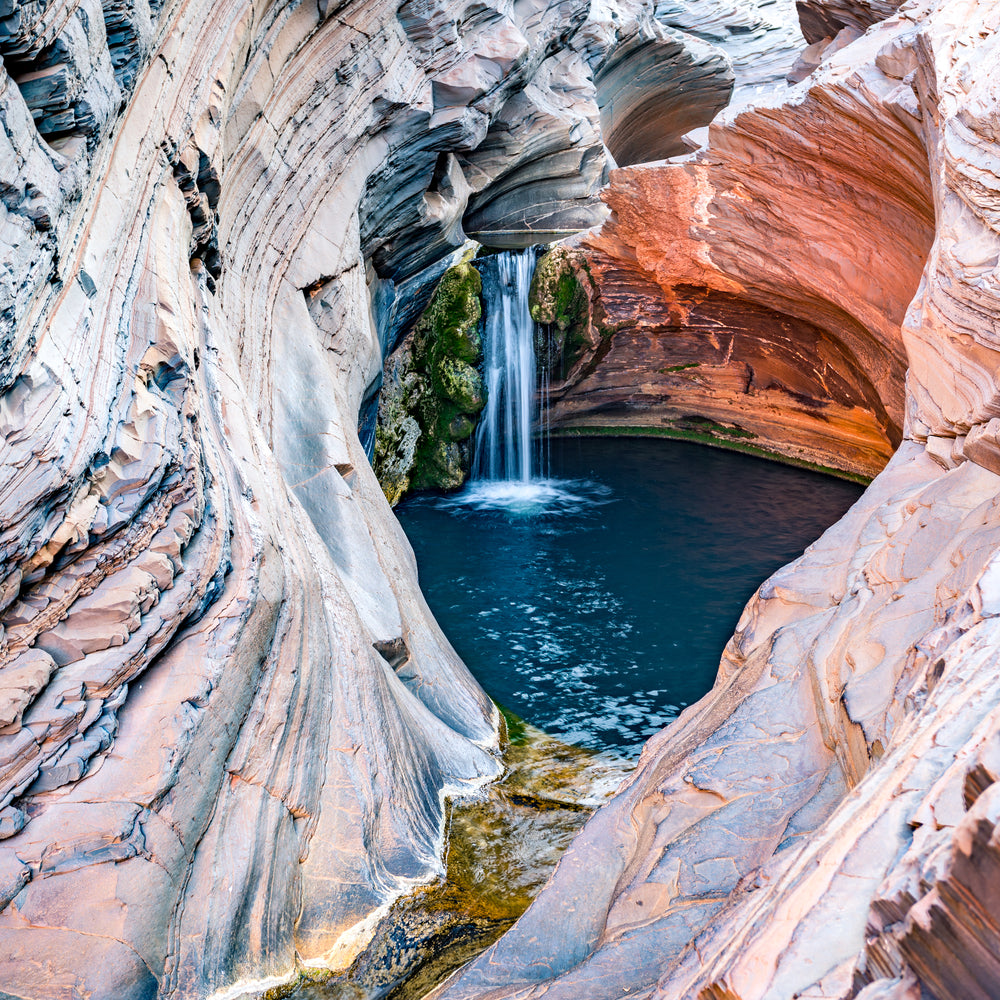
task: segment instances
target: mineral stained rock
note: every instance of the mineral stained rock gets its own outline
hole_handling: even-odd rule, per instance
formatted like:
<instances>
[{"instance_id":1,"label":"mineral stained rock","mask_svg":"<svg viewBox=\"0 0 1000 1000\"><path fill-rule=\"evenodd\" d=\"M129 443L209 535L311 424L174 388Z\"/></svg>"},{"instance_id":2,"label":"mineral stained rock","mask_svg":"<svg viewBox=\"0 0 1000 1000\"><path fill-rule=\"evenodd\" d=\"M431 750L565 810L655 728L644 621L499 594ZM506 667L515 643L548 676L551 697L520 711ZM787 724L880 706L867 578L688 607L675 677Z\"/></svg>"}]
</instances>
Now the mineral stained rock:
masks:
<instances>
[{"instance_id":1,"label":"mineral stained rock","mask_svg":"<svg viewBox=\"0 0 1000 1000\"><path fill-rule=\"evenodd\" d=\"M413 323L473 220L476 231L513 230L517 240L596 222L607 212L596 196L606 168L595 76L622 53L666 47L708 97L670 129L704 124L723 100L730 60L714 42L739 25L733 60L763 52L786 72L796 33L766 20L750 0L712 7L697 38L695 8L634 3L592 9L582 0L470 6L438 0L267 3L263 0L29 0L0 4L0 241L5 249L0 287L0 554L0 990L19 997L200 997L286 979L299 964L346 968L395 896L440 872L445 800L497 776L497 713L439 631L419 594L413 558L371 471L357 428L369 439L384 353Z\"/></svg>"},{"instance_id":2,"label":"mineral stained rock","mask_svg":"<svg viewBox=\"0 0 1000 1000\"><path fill-rule=\"evenodd\" d=\"M589 324L616 331L608 344L600 334L577 333L595 347L551 389L553 424L669 426L691 413L740 428L767 450L866 475L877 473L901 440L904 420L904 378L908 362L902 327L934 238L934 195L917 94L901 80L915 67L916 50L883 38L885 52L857 65L859 51L880 44L872 35L842 51L845 62L789 101L777 94L713 127L711 156L667 166L640 166L616 172L604 197L614 212L605 227L580 241L590 296Z\"/></svg>"},{"instance_id":3,"label":"mineral stained rock","mask_svg":"<svg viewBox=\"0 0 1000 1000\"><path fill-rule=\"evenodd\" d=\"M877 464L877 435L893 455L857 505L799 558L767 581L747 607L725 651L713 691L647 744L635 774L577 836L546 888L512 930L433 995L439 1000L638 997L709 1000L989 998L1000 992L1000 901L996 893L1000 811L1000 445L1000 300L996 69L1000 55L1000 9L974 0L925 0L907 5L828 57L805 84L717 123L707 152L684 164L626 169L613 175L607 198L614 214L599 232L580 241L576 266L588 265L596 288L586 322L606 314L620 321L606 358L566 391L565 406L587 386L639 383L640 335L658 364L675 340L700 366L736 364L717 349L722 342L757 373L762 354L773 363L762 401L792 413L787 425L804 449L822 450L817 425L825 413L850 462ZM814 360L815 398L796 408L776 362L791 344ZM738 391L712 373L699 391L721 411L752 419ZM675 391L698 413L694 390L663 382L647 392L654 407ZM621 336L633 365L599 380ZM805 5L833 16L875 5L815 1ZM735 322L735 302L756 318ZM872 442L864 458L861 427Z\"/></svg>"}]
</instances>

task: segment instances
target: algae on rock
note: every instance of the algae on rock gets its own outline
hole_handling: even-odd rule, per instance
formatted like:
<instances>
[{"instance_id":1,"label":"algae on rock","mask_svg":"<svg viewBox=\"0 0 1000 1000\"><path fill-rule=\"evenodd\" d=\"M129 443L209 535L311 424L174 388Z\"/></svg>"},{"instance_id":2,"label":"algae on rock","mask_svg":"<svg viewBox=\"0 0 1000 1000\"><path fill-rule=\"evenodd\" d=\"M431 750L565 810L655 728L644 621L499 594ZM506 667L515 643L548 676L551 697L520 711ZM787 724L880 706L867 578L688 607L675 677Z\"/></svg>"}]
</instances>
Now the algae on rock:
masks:
<instances>
[{"instance_id":1,"label":"algae on rock","mask_svg":"<svg viewBox=\"0 0 1000 1000\"><path fill-rule=\"evenodd\" d=\"M475 428L475 419L485 404L485 388L477 366L481 360L481 281L478 271L469 263L459 263L445 272L421 318L395 351L386 360L379 406L373 466L387 498L394 506L409 489L455 489L465 481L470 465L469 440Z\"/></svg>"}]
</instances>

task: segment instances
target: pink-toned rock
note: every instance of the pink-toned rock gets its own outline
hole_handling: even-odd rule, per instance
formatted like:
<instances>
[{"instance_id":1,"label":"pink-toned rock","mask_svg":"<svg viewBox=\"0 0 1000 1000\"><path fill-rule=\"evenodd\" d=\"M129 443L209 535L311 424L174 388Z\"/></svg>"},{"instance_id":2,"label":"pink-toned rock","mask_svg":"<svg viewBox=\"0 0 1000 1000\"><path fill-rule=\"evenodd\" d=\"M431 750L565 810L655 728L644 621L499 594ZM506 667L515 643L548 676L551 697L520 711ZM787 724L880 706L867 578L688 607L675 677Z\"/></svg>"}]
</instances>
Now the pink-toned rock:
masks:
<instances>
[{"instance_id":1,"label":"pink-toned rock","mask_svg":"<svg viewBox=\"0 0 1000 1000\"><path fill-rule=\"evenodd\" d=\"M991 997L1000 989L1000 912L996 896L1000 614L1000 479L996 440L998 337L996 190L998 11L975 0L934 0L908 7L828 58L805 84L714 125L709 150L686 164L619 170L606 194L613 218L576 245L592 280L579 323L605 333L566 375L557 411L565 422L642 422L680 407L733 423L753 419L753 407L719 374L688 387L679 364L715 361L719 342L758 344L750 368L799 350L789 386L818 345L834 343L844 352L834 370L871 379L865 423L898 448L858 503L797 560L767 581L747 607L725 651L713 691L647 744L636 773L577 836L545 889L509 933L432 995L438 1000L641 997L703 1000ZM791 434L811 431L810 448L819 447L822 403L810 408L782 401ZM859 458L850 425L834 421L826 454L847 468ZM725 296L766 319L752 328L733 306L706 323L706 307ZM644 365L645 353L679 368L655 380ZM867 5L824 3L803 5L835 16ZM603 392L609 407L588 411L588 392ZM835 414L843 381L824 404ZM644 409L627 406L642 386Z\"/></svg>"},{"instance_id":2,"label":"pink-toned rock","mask_svg":"<svg viewBox=\"0 0 1000 1000\"><path fill-rule=\"evenodd\" d=\"M1000 511L998 466L997 9L978 0L924 0L875 25L894 6L861 0L807 0L808 39L836 38L800 87L745 103L756 87L787 75L795 32L749 0L680 4L456 6L443 0L276 5L248 0L170 4L35 0L0 6L3 104L0 317L0 557L0 991L29 998L203 997L284 982L300 964L343 968L360 952L392 899L441 871L446 794L472 790L499 774L497 713L434 623L419 593L413 557L373 478L358 431L372 411L384 354L469 228L513 244L599 220L604 128L624 161L685 150L733 76L741 109L712 127L712 149L693 161L619 170L604 197L613 217L576 245L590 268L582 352L561 382L555 416L567 423L710 419L782 452L879 476L850 513L754 596L726 649L714 691L648 744L636 773L572 844L546 891L510 933L441 989L440 996L719 998L989 996L996 979L996 865ZM658 60L666 52L699 94L697 115L679 98Z\"/></svg>"}]
</instances>

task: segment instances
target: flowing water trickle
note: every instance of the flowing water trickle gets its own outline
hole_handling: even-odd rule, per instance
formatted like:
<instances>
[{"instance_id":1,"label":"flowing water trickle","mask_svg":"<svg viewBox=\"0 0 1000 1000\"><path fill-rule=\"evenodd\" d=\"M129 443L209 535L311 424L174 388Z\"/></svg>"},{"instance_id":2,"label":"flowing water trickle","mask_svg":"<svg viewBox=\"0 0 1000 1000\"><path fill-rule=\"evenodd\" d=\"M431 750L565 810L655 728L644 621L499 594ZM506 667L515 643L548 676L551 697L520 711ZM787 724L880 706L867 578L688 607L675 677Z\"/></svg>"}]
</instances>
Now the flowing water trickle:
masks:
<instances>
[{"instance_id":1,"label":"flowing water trickle","mask_svg":"<svg viewBox=\"0 0 1000 1000\"><path fill-rule=\"evenodd\" d=\"M538 380L534 349L535 324L530 315L528 297L536 256L531 249L520 252L502 252L484 259L480 265L485 309L484 370L487 392L487 403L477 428L472 475L473 484L516 484L523 488L544 481L545 469L541 467L545 449L535 441L535 427L538 415Z\"/></svg>"}]
</instances>

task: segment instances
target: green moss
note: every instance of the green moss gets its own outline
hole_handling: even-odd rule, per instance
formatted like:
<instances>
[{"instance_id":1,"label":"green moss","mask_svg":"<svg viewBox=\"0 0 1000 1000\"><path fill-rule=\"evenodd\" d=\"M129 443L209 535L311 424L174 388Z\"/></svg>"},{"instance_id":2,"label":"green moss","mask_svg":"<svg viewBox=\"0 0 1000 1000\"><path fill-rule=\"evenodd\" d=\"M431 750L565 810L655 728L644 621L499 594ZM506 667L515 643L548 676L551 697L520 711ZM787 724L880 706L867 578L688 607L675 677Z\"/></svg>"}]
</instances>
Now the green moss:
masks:
<instances>
[{"instance_id":1,"label":"green moss","mask_svg":"<svg viewBox=\"0 0 1000 1000\"><path fill-rule=\"evenodd\" d=\"M383 385L380 395L372 464L378 480L389 503L394 506L409 489L414 457L422 432L415 415L424 386L420 376L411 370L408 344L403 346L388 360L383 371Z\"/></svg>"},{"instance_id":2,"label":"green moss","mask_svg":"<svg viewBox=\"0 0 1000 1000\"><path fill-rule=\"evenodd\" d=\"M454 403L463 413L478 414L485 405L485 391L481 376L475 368L459 359L442 354L436 361L432 371L432 383L439 397Z\"/></svg>"},{"instance_id":3,"label":"green moss","mask_svg":"<svg viewBox=\"0 0 1000 1000\"><path fill-rule=\"evenodd\" d=\"M592 300L594 289L585 258L581 253L558 246L539 260L529 294L529 306L533 320L548 327L549 337L546 352L539 359L547 370L563 378L585 354L594 350L613 331L592 322Z\"/></svg>"},{"instance_id":4,"label":"green moss","mask_svg":"<svg viewBox=\"0 0 1000 1000\"><path fill-rule=\"evenodd\" d=\"M481 314L480 298L482 287L479 272L470 263L461 263L448 269L442 277L428 305L415 326L416 354L432 365L441 357L454 358L470 363L477 363L481 352L479 325Z\"/></svg>"},{"instance_id":5,"label":"green moss","mask_svg":"<svg viewBox=\"0 0 1000 1000\"><path fill-rule=\"evenodd\" d=\"M375 444L374 467L389 502L395 504L410 489L453 489L463 484L469 468L469 445L477 416L485 404L485 388L477 366L481 359L481 281L478 271L465 261L446 271L410 335L386 364Z\"/></svg>"},{"instance_id":6,"label":"green moss","mask_svg":"<svg viewBox=\"0 0 1000 1000\"><path fill-rule=\"evenodd\" d=\"M462 413L458 413L449 421L448 428L448 432L453 441L459 442L468 439L472 434L475 428L475 424L469 416Z\"/></svg>"},{"instance_id":7,"label":"green moss","mask_svg":"<svg viewBox=\"0 0 1000 1000\"><path fill-rule=\"evenodd\" d=\"M691 363L681 364L658 369L658 372L662 374L675 373L694 368L700 367L700 363L692 362Z\"/></svg>"},{"instance_id":8,"label":"green moss","mask_svg":"<svg viewBox=\"0 0 1000 1000\"><path fill-rule=\"evenodd\" d=\"M765 448L745 443L739 438L754 437L750 432L705 421L714 427L718 433L682 426L645 427L641 426L594 426L554 429L550 433L556 437L589 437L593 436L628 437L655 437L688 441L762 457L784 464L807 469L867 486L872 481L869 477L780 454Z\"/></svg>"},{"instance_id":9,"label":"green moss","mask_svg":"<svg viewBox=\"0 0 1000 1000\"><path fill-rule=\"evenodd\" d=\"M411 488L418 490L439 489L443 490L456 489L461 486L467 473L468 459L468 451L457 442L449 441L436 436L422 439L416 454L416 459L411 479Z\"/></svg>"},{"instance_id":10,"label":"green moss","mask_svg":"<svg viewBox=\"0 0 1000 1000\"><path fill-rule=\"evenodd\" d=\"M573 327L585 324L589 317L588 298L573 268L572 259L562 247L541 257L536 267L529 292L529 307L533 320L553 326L564 334Z\"/></svg>"},{"instance_id":11,"label":"green moss","mask_svg":"<svg viewBox=\"0 0 1000 1000\"><path fill-rule=\"evenodd\" d=\"M506 730L506 743L516 746L527 742L528 725L523 719L501 705L496 705L502 717Z\"/></svg>"},{"instance_id":12,"label":"green moss","mask_svg":"<svg viewBox=\"0 0 1000 1000\"><path fill-rule=\"evenodd\" d=\"M480 321L482 313L480 301L481 281L478 271L468 263L460 263L445 272L428 306L416 324L413 337L413 367L424 376L427 389L420 398L416 416L421 428L421 439L416 451L412 485L419 489L454 489L462 484L468 472L469 449L461 444L471 436L476 416L485 404L485 387L475 366L481 359Z\"/></svg>"},{"instance_id":13,"label":"green moss","mask_svg":"<svg viewBox=\"0 0 1000 1000\"><path fill-rule=\"evenodd\" d=\"M261 1000L284 1000L301 994L302 988L310 984L322 983L332 978L333 973L326 969L302 967L290 982L273 987L261 993Z\"/></svg>"}]
</instances>

